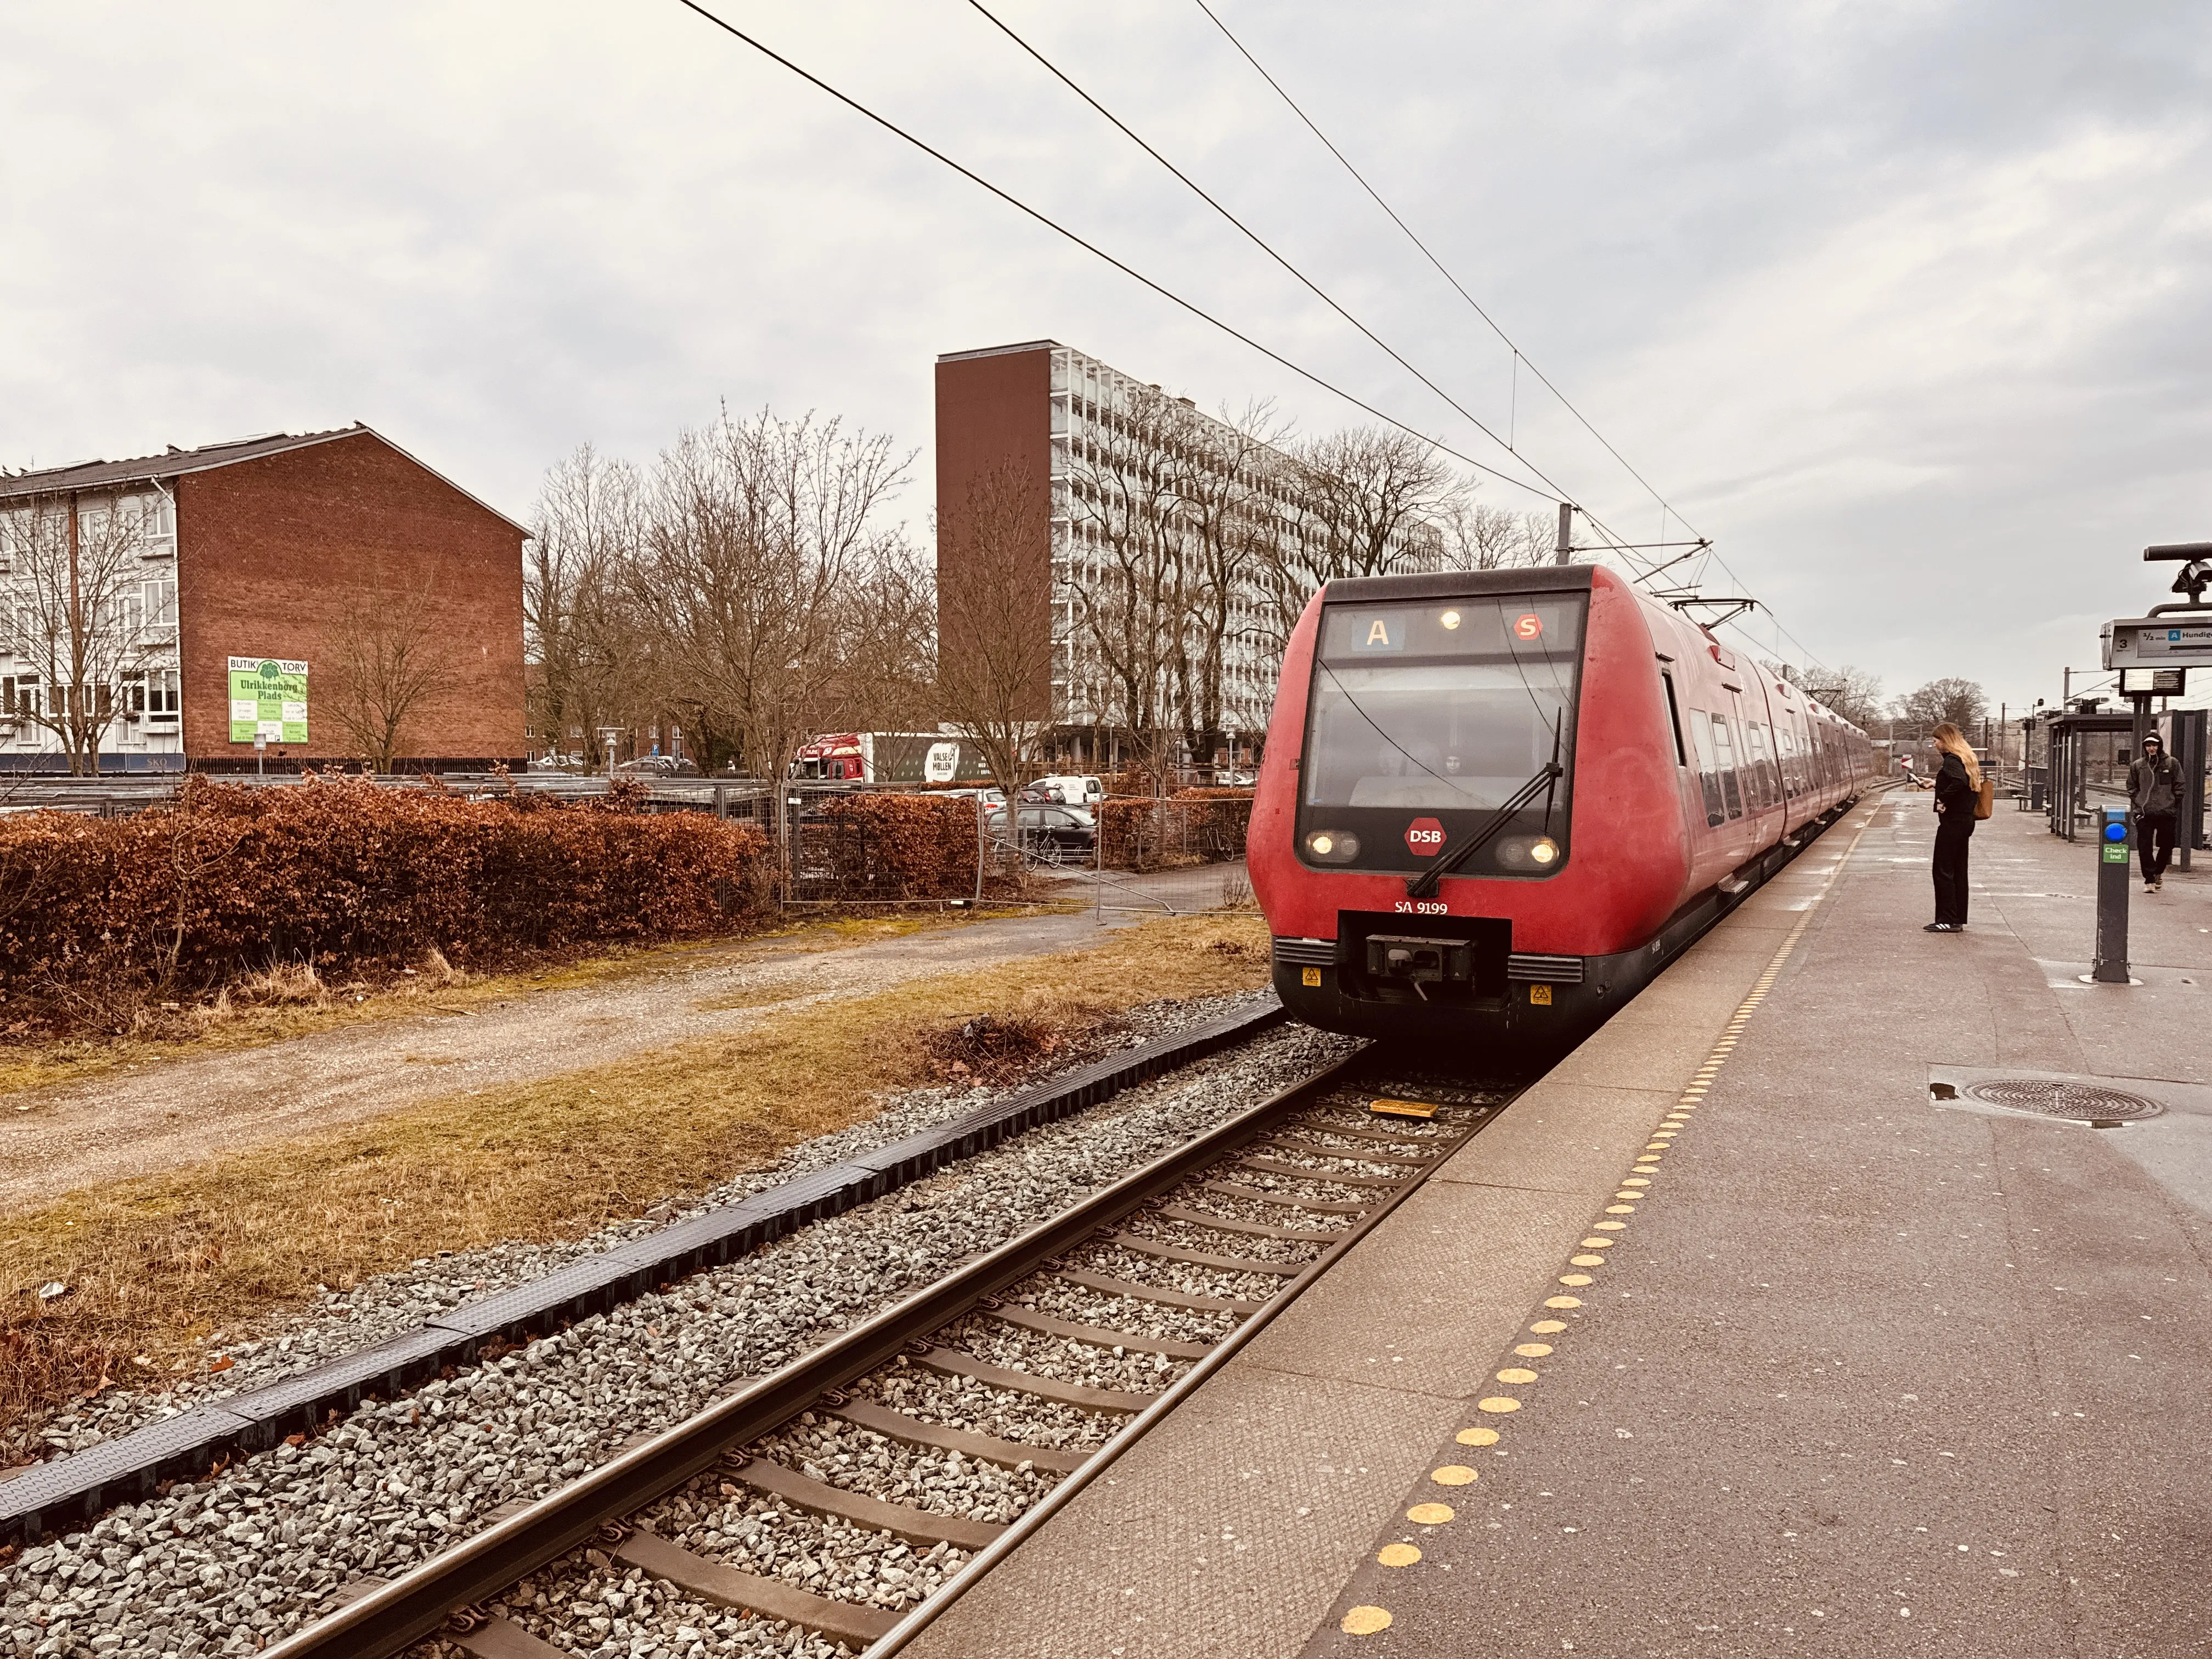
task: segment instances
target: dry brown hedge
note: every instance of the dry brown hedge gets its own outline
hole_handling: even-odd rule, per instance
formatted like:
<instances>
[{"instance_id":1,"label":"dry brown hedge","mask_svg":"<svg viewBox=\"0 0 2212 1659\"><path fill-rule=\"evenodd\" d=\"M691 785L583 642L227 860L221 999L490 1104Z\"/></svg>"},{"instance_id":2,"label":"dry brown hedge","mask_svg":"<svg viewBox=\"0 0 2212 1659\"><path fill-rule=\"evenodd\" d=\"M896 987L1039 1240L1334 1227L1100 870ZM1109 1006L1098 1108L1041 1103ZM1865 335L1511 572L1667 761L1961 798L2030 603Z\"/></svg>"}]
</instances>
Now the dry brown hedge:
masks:
<instances>
[{"instance_id":1,"label":"dry brown hedge","mask_svg":"<svg viewBox=\"0 0 2212 1659\"><path fill-rule=\"evenodd\" d=\"M808 867L824 866L830 887L840 898L916 899L960 896L975 890L978 853L975 799L927 794L854 794L834 799L822 807L820 833L807 847Z\"/></svg>"},{"instance_id":2,"label":"dry brown hedge","mask_svg":"<svg viewBox=\"0 0 2212 1659\"><path fill-rule=\"evenodd\" d=\"M434 947L455 960L481 960L592 943L660 939L721 930L769 898L766 842L757 830L697 813L642 814L629 796L574 805L459 799L436 789L383 789L365 780L320 775L297 787L264 789L191 778L176 805L113 820L40 812L0 819L0 1030L108 1025L132 995L196 996L274 963L305 962L340 972L401 964Z\"/></svg>"},{"instance_id":3,"label":"dry brown hedge","mask_svg":"<svg viewBox=\"0 0 2212 1659\"><path fill-rule=\"evenodd\" d=\"M1206 787L1185 789L1169 798L1108 799L1099 804L1099 830L1103 841L1103 861L1111 867L1143 871L1170 863L1223 862L1243 856L1254 792L1249 788Z\"/></svg>"}]
</instances>

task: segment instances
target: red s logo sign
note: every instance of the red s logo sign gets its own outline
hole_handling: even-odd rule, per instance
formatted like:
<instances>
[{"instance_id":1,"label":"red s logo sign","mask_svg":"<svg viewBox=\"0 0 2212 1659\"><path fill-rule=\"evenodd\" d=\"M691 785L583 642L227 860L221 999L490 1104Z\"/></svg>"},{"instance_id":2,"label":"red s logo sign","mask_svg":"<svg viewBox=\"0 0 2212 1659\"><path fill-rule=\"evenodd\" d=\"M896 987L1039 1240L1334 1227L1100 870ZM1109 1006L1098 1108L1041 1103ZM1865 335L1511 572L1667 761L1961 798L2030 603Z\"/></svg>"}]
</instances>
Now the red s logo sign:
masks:
<instances>
[{"instance_id":1,"label":"red s logo sign","mask_svg":"<svg viewBox=\"0 0 2212 1659\"><path fill-rule=\"evenodd\" d=\"M1543 626L1541 619L1536 613L1524 613L1516 619L1514 624L1514 633L1518 639L1524 641L1534 641L1540 636Z\"/></svg>"}]
</instances>

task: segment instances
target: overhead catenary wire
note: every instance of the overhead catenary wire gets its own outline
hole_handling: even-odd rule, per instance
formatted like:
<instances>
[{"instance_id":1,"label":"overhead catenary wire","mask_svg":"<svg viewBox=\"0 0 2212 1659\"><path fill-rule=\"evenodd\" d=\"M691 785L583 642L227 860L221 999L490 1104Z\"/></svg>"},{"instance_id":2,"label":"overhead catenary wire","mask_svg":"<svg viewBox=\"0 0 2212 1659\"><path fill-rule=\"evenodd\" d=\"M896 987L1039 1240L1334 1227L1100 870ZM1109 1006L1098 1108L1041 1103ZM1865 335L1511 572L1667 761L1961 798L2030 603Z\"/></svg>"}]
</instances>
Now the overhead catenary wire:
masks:
<instances>
[{"instance_id":1,"label":"overhead catenary wire","mask_svg":"<svg viewBox=\"0 0 2212 1659\"><path fill-rule=\"evenodd\" d=\"M1205 0L1194 0L1214 26L1416 248L1511 352L1516 380L1518 368L1524 365L1559 402L1662 507L1689 528L1695 528L1616 448L1520 348L1348 158L1233 33Z\"/></svg>"},{"instance_id":2,"label":"overhead catenary wire","mask_svg":"<svg viewBox=\"0 0 2212 1659\"><path fill-rule=\"evenodd\" d=\"M1480 460L1405 422L1270 347L1188 298L1146 274L841 89L807 70L696 0L677 0L677 3L1024 215L1194 317L1352 407L1486 476L1560 506L1568 504L1563 494L1540 488ZM1588 522L1616 547L1625 540L1585 508L1577 507ZM1638 561L1623 553L1632 569Z\"/></svg>"},{"instance_id":3,"label":"overhead catenary wire","mask_svg":"<svg viewBox=\"0 0 2212 1659\"><path fill-rule=\"evenodd\" d=\"M1155 161L1294 279L1486 436L1513 455L1558 497L1566 497L1566 490L1427 374L1352 313L1267 240L979 0L967 0L969 6Z\"/></svg>"},{"instance_id":4,"label":"overhead catenary wire","mask_svg":"<svg viewBox=\"0 0 2212 1659\"><path fill-rule=\"evenodd\" d=\"M1230 45L1266 83L1512 354L1516 425L1517 429L1517 376L1523 365L1573 417L1662 507L1662 540L1666 514L1695 532L1697 527L1652 484L1537 366L1266 67L1257 58L1206 0L1194 1ZM1767 617L1779 635L1796 645L1810 659L1814 653L1768 611ZM1578 507L1591 524L1617 548L1623 540L1594 515ZM1738 586L1747 586L1722 555L1708 549L1709 555ZM1747 641L1753 637L1738 627Z\"/></svg>"},{"instance_id":5,"label":"overhead catenary wire","mask_svg":"<svg viewBox=\"0 0 2212 1659\"><path fill-rule=\"evenodd\" d=\"M1479 460L1419 429L1265 344L1195 302L1152 278L842 90L780 53L696 0L675 0L677 3L965 179L1028 217L1125 275L1154 294L1315 386L1378 420L1498 480L1543 499L1558 501L1557 495Z\"/></svg>"}]
</instances>

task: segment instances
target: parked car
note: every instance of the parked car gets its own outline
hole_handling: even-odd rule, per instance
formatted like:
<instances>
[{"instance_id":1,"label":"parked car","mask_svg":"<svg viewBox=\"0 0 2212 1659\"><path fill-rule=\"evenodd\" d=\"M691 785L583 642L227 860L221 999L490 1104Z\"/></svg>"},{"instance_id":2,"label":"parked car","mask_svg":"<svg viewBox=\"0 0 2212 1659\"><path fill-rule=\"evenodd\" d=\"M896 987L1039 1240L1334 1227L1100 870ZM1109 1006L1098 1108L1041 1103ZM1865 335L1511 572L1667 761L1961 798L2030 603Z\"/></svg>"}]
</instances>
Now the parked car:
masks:
<instances>
[{"instance_id":1,"label":"parked car","mask_svg":"<svg viewBox=\"0 0 2212 1659\"><path fill-rule=\"evenodd\" d=\"M1002 807L1005 800L1004 791L995 787L961 787L938 792L943 798L969 799L981 797L988 807Z\"/></svg>"},{"instance_id":2,"label":"parked car","mask_svg":"<svg viewBox=\"0 0 2212 1659\"><path fill-rule=\"evenodd\" d=\"M1025 802L1018 805L1016 823L1023 853L1055 863L1087 861L1097 844L1096 815L1085 807ZM987 827L1001 846L1007 843L1007 811L1002 803L987 811Z\"/></svg>"}]
</instances>

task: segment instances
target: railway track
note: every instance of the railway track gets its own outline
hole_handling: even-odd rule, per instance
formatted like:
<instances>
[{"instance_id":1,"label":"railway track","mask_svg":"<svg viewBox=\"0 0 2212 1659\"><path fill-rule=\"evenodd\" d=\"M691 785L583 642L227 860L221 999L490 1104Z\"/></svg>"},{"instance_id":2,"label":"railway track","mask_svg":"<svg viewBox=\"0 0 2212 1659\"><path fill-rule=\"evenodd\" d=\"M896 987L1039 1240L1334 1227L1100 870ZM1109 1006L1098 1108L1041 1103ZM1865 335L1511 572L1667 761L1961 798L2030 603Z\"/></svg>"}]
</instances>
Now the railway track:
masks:
<instances>
[{"instance_id":1,"label":"railway track","mask_svg":"<svg viewBox=\"0 0 2212 1659\"><path fill-rule=\"evenodd\" d=\"M1166 1415L1494 1115L1509 1096L1429 1078L1379 1073L1363 1054L1292 1085L927 1287L534 1503L513 1506L471 1537L400 1577L348 1587L353 1599L265 1650L268 1659L376 1659L428 1641L483 1659L630 1651L643 1635L677 1653L865 1651L872 1659L896 1653L994 1565ZM1432 1117L1379 1115L1373 1103L1398 1096L1434 1106ZM758 1642L707 1639L733 1620Z\"/></svg>"}]
</instances>

